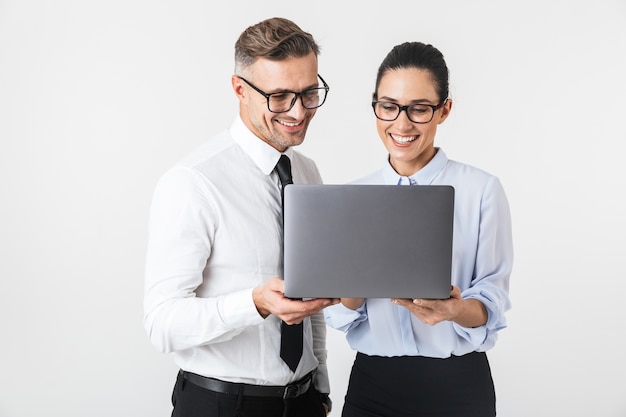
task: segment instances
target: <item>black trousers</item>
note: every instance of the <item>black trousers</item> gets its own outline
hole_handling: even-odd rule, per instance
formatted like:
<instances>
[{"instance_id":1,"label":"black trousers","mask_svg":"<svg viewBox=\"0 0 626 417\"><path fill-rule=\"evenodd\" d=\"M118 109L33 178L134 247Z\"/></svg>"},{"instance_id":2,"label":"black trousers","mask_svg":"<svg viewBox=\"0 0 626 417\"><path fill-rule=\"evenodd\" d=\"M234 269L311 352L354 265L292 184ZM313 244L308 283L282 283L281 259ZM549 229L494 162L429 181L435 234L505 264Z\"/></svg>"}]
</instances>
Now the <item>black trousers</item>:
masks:
<instances>
[{"instance_id":1,"label":"black trousers","mask_svg":"<svg viewBox=\"0 0 626 417\"><path fill-rule=\"evenodd\" d=\"M443 359L420 357L390 357L368 356L361 353L357 354L350 376L348 389L341 417L492 417L496 415L495 404L495 392L490 367L485 353L474 352L463 356Z\"/></svg>"},{"instance_id":2,"label":"black trousers","mask_svg":"<svg viewBox=\"0 0 626 417\"><path fill-rule=\"evenodd\" d=\"M184 379L179 372L172 396L173 411L171 417L324 417L326 414L318 392L312 384L308 392L296 398L286 400L276 397L254 397L219 393L207 390Z\"/></svg>"}]
</instances>

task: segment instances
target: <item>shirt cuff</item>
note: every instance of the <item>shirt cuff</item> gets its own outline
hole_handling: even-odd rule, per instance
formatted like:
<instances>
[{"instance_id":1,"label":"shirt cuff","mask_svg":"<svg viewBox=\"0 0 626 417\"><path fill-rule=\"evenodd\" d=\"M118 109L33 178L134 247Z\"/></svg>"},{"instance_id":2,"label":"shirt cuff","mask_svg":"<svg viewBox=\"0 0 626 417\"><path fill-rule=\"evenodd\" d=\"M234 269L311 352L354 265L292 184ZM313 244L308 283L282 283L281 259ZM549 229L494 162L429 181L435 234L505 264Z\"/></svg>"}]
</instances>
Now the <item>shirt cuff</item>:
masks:
<instances>
[{"instance_id":1,"label":"shirt cuff","mask_svg":"<svg viewBox=\"0 0 626 417\"><path fill-rule=\"evenodd\" d=\"M366 302L361 306L355 310L345 307L342 303L327 307L323 310L326 323L331 327L345 332L349 330L367 319L366 308Z\"/></svg>"},{"instance_id":2,"label":"shirt cuff","mask_svg":"<svg viewBox=\"0 0 626 417\"><path fill-rule=\"evenodd\" d=\"M473 328L464 327L457 324L458 323L453 323L456 333L469 342L473 346L478 349L485 341L488 335L487 328L485 325Z\"/></svg>"},{"instance_id":3,"label":"shirt cuff","mask_svg":"<svg viewBox=\"0 0 626 417\"><path fill-rule=\"evenodd\" d=\"M265 320L259 313L254 303L252 294L253 288L234 292L222 297L220 301L218 310L225 325L231 328L237 328L261 324Z\"/></svg>"}]
</instances>

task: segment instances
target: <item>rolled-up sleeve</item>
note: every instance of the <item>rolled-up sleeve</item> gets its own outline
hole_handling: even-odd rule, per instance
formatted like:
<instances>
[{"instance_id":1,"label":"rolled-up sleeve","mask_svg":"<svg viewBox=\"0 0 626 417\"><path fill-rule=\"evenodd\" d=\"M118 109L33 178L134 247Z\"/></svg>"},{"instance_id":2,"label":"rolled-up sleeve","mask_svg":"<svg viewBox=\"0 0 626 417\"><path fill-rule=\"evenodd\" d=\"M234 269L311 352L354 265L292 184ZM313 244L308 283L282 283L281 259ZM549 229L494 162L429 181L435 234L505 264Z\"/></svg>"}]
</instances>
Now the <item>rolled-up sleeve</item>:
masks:
<instances>
[{"instance_id":1,"label":"rolled-up sleeve","mask_svg":"<svg viewBox=\"0 0 626 417\"><path fill-rule=\"evenodd\" d=\"M473 298L482 302L488 312L488 319L485 325L474 328L467 328L455 325L455 329L459 335L478 348L491 338L496 332L506 327L505 312L511 308L511 304L508 293L510 277L513 265L513 249L511 219L509 205L503 189L499 181L494 176L485 189L481 203L478 242L474 272L470 286L462 292L462 298Z\"/></svg>"},{"instance_id":2,"label":"rolled-up sleeve","mask_svg":"<svg viewBox=\"0 0 626 417\"><path fill-rule=\"evenodd\" d=\"M326 322L332 328L345 332L353 329L363 322L367 320L367 311L366 306L367 300L361 306L355 310L346 307L341 303L328 307L324 309L324 314Z\"/></svg>"}]
</instances>

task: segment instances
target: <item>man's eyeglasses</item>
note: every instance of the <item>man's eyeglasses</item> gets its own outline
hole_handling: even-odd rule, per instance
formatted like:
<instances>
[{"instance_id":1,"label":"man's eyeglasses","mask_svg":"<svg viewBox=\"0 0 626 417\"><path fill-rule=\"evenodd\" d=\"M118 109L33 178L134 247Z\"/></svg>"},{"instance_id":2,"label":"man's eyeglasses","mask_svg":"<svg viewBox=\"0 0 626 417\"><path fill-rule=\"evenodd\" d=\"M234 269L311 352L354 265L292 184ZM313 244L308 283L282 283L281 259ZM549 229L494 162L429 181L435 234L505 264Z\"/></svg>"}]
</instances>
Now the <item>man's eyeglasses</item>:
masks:
<instances>
[{"instance_id":1,"label":"man's eyeglasses","mask_svg":"<svg viewBox=\"0 0 626 417\"><path fill-rule=\"evenodd\" d=\"M376 117L381 120L386 121L393 121L397 119L402 111L405 111L409 120L414 123L423 124L428 123L433 119L435 111L441 108L447 100L445 100L438 105L416 104L401 106L396 103L384 101L375 101L371 103Z\"/></svg>"},{"instance_id":2,"label":"man's eyeglasses","mask_svg":"<svg viewBox=\"0 0 626 417\"><path fill-rule=\"evenodd\" d=\"M323 105L326 99L329 90L329 86L318 73L318 78L322 81L323 87L312 88L299 92L286 91L268 94L257 87L241 76L237 76L255 90L266 98L269 111L275 113L281 113L289 111L294 105L298 97L300 97L302 104L305 109L314 109Z\"/></svg>"}]
</instances>

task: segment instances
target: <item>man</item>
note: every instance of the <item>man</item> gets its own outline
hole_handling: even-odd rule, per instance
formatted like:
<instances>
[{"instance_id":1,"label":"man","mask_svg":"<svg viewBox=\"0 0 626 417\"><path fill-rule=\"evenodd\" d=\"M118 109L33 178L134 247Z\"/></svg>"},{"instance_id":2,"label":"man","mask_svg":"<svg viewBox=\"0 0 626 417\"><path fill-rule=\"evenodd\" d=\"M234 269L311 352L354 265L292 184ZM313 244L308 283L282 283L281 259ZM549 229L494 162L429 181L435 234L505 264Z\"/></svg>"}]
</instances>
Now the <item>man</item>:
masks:
<instances>
[{"instance_id":1,"label":"man","mask_svg":"<svg viewBox=\"0 0 626 417\"><path fill-rule=\"evenodd\" d=\"M151 207L145 283L144 322L152 343L161 351L171 353L180 370L173 392L173 416L325 416L330 410L328 373L326 367L326 327L321 311L326 306L338 303L336 299L290 300L283 293L281 180L274 168L282 154L290 158L294 183L322 183L315 163L291 148L302 143L309 123L326 98L328 86L317 73L319 48L312 36L287 19L272 18L247 28L235 43L235 74L230 82L240 103L239 115L228 129L217 135L168 171L158 182ZM296 329L301 322L302 334L297 340L303 341L293 364L281 359L281 328Z\"/></svg>"}]
</instances>

